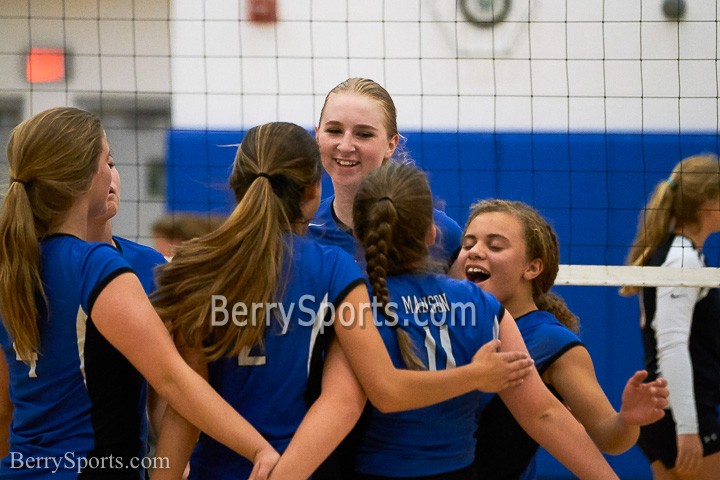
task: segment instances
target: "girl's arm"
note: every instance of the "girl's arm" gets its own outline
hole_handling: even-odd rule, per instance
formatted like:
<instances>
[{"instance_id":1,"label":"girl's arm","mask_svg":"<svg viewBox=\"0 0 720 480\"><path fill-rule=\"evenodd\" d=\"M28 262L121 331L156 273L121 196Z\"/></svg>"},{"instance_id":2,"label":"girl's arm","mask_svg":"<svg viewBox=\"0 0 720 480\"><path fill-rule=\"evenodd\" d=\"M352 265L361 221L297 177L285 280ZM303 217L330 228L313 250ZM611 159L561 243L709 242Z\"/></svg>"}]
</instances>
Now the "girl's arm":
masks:
<instances>
[{"instance_id":1,"label":"girl's arm","mask_svg":"<svg viewBox=\"0 0 720 480\"><path fill-rule=\"evenodd\" d=\"M152 480L176 480L183 479L192 452L199 435L199 430L178 414L171 406L167 406L163 415L160 430L155 456L157 466L151 473Z\"/></svg>"},{"instance_id":2,"label":"girl's arm","mask_svg":"<svg viewBox=\"0 0 720 480\"><path fill-rule=\"evenodd\" d=\"M271 476L271 480L290 479L307 479L340 443L358 421L366 402L366 397L337 341L333 341L324 364L321 395L313 404L300 425L288 447L281 457Z\"/></svg>"},{"instance_id":3,"label":"girl's arm","mask_svg":"<svg viewBox=\"0 0 720 480\"><path fill-rule=\"evenodd\" d=\"M0 458L4 458L9 452L9 444L10 425L13 411L13 407L9 393L9 374L8 367L4 353L0 352Z\"/></svg>"},{"instance_id":4,"label":"girl's arm","mask_svg":"<svg viewBox=\"0 0 720 480\"><path fill-rule=\"evenodd\" d=\"M335 318L334 327L339 342L368 398L378 410L384 413L419 408L435 404L474 390L498 391L521 382L529 374L536 371L523 343L522 349L506 347L504 352L496 352L500 342L494 340L479 350L470 364L451 369L438 371L418 371L395 368L374 323L366 286L360 285L353 289L338 308L340 318Z\"/></svg>"},{"instance_id":5,"label":"girl's arm","mask_svg":"<svg viewBox=\"0 0 720 480\"><path fill-rule=\"evenodd\" d=\"M677 440L677 455L675 469L679 474L690 475L697 472L703 457L703 449L700 437L694 391L694 383L692 361L689 350L689 340L694 308L700 292L699 288L656 287L657 299L656 312L653 324L656 333L658 368L666 379L671 393L669 401L676 426ZM677 266L677 262L670 262L669 266Z\"/></svg>"},{"instance_id":6,"label":"girl's arm","mask_svg":"<svg viewBox=\"0 0 720 480\"><path fill-rule=\"evenodd\" d=\"M575 420L566 407L561 404L544 385L536 370L535 371L527 376L523 384L498 392L501 398L518 422L527 433L573 473L583 480L618 479L583 427ZM507 313L500 324L500 337L503 342L503 347L518 351L525 348L521 335L512 317Z\"/></svg>"},{"instance_id":7,"label":"girl's arm","mask_svg":"<svg viewBox=\"0 0 720 480\"><path fill-rule=\"evenodd\" d=\"M661 379L645 384L641 383L647 376L647 372L638 372L630 378L623 394L623 402L619 413L613 408L598 382L590 355L586 349L578 346L567 351L548 368L542 377L557 390L575 418L583 425L599 448L604 452L615 455L623 453L634 445L639 435L639 427L656 421L663 417L668 395L665 380Z\"/></svg>"},{"instance_id":8,"label":"girl's arm","mask_svg":"<svg viewBox=\"0 0 720 480\"><path fill-rule=\"evenodd\" d=\"M150 425L153 430L156 437L159 437L163 416L167 405L165 399L159 396L152 387L148 387L148 403L147 408L149 421Z\"/></svg>"},{"instance_id":9,"label":"girl's arm","mask_svg":"<svg viewBox=\"0 0 720 480\"><path fill-rule=\"evenodd\" d=\"M168 468L157 468L153 471L151 476L153 480L168 480L184 478L184 474L200 432L197 428L177 413L177 411L167 404L164 399L160 398L163 405L160 424L157 430L158 440L155 454L156 458L161 459L157 464ZM179 348L181 355L188 365L207 381L208 375L207 365L203 358L202 350L187 348ZM170 460L165 463L163 459Z\"/></svg>"},{"instance_id":10,"label":"girl's arm","mask_svg":"<svg viewBox=\"0 0 720 480\"><path fill-rule=\"evenodd\" d=\"M150 303L135 274L125 273L114 278L99 294L92 309L91 316L99 332L134 365L160 395L166 398L171 406L191 423L217 440L243 456L255 462L262 458L263 464L258 479L266 478L274 464L266 453L274 450L266 440L236 411L220 397L218 393L182 359L162 322Z\"/></svg>"}]
</instances>

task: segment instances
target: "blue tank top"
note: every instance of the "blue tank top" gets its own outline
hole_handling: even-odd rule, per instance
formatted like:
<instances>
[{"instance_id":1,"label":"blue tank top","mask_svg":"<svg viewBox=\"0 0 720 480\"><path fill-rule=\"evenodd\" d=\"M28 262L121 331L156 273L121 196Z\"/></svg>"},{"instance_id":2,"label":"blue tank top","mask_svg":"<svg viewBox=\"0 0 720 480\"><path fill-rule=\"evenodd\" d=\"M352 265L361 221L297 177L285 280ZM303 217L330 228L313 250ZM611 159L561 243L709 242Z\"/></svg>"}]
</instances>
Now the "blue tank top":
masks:
<instances>
[{"instance_id":1,"label":"blue tank top","mask_svg":"<svg viewBox=\"0 0 720 480\"><path fill-rule=\"evenodd\" d=\"M397 327L390 326L382 314L377 315L378 329L396 367L404 368L395 329L400 328L409 334L419 358L429 370L438 370L468 364L481 346L498 335L498 323L505 312L496 299L468 281L455 280L443 275L425 274L409 274L387 278L391 302L399 320ZM385 414L373 408L367 428L360 445L356 461L356 471L363 474L402 477L410 477L446 473L466 467L473 462L475 424L480 392L476 391L424 408L402 412Z\"/></svg>"},{"instance_id":2,"label":"blue tank top","mask_svg":"<svg viewBox=\"0 0 720 480\"><path fill-rule=\"evenodd\" d=\"M291 260L283 297L266 329L263 348L255 348L239 356L217 360L209 364L209 383L282 454L306 413L305 395L315 375L321 372L313 368L320 348L320 337L332 332L332 317L328 316L344 299L353 288L365 283L355 261L339 248L323 246L309 239L290 234L288 243L290 252L285 256ZM252 463L206 435L202 434L191 458L191 479L228 479L247 478L252 470Z\"/></svg>"},{"instance_id":3,"label":"blue tank top","mask_svg":"<svg viewBox=\"0 0 720 480\"><path fill-rule=\"evenodd\" d=\"M0 327L0 342L8 364L10 379L10 397L14 407L10 435L10 454L0 463L0 478L13 479L142 478L142 467L133 463L144 457L146 451L145 438L142 427L145 416L143 392L144 380L131 364L96 329L90 315L95 301L105 286L120 274L133 271L119 252L106 243L88 243L70 235L61 234L49 236L41 242L41 271L49 309L40 313L38 323L41 339L39 357L28 365L18 359L12 341L4 327ZM99 468L82 468L88 464Z\"/></svg>"},{"instance_id":4,"label":"blue tank top","mask_svg":"<svg viewBox=\"0 0 720 480\"><path fill-rule=\"evenodd\" d=\"M322 200L315 216L309 226L307 236L316 240L322 244L338 246L355 258L363 265L365 264L361 247L351 232L343 229L333 213L332 206L334 195ZM433 258L447 263L452 255L460 246L461 242L462 230L456 222L442 211L434 209L434 223L438 230L435 244L430 247L430 252Z\"/></svg>"},{"instance_id":5,"label":"blue tank top","mask_svg":"<svg viewBox=\"0 0 720 480\"><path fill-rule=\"evenodd\" d=\"M487 397L489 400L480 413L477 435L476 462L479 478L488 479L518 479L529 480L535 478L535 467L534 460L538 445L522 428L499 397L494 394ZM584 346L576 334L566 327L548 311L535 310L516 319L518 327L538 371L541 375L560 357L570 349L579 346ZM558 396L556 392L548 385L549 389Z\"/></svg>"}]
</instances>

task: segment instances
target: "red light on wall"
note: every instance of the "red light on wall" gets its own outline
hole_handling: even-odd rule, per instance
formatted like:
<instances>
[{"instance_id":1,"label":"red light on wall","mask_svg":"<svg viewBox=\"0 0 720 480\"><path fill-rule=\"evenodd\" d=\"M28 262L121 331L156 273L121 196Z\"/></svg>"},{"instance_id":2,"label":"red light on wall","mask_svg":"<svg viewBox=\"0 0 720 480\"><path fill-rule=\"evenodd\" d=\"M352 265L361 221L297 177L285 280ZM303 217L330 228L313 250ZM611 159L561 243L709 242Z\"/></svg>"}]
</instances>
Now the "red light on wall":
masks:
<instances>
[{"instance_id":1,"label":"red light on wall","mask_svg":"<svg viewBox=\"0 0 720 480\"><path fill-rule=\"evenodd\" d=\"M248 5L248 14L250 21L258 23L271 23L277 21L277 9L276 0L249 0Z\"/></svg>"},{"instance_id":2,"label":"red light on wall","mask_svg":"<svg viewBox=\"0 0 720 480\"><path fill-rule=\"evenodd\" d=\"M53 48L44 48L32 47L26 58L26 80L31 83L44 83L59 82L65 79L65 53L63 49Z\"/></svg>"}]
</instances>

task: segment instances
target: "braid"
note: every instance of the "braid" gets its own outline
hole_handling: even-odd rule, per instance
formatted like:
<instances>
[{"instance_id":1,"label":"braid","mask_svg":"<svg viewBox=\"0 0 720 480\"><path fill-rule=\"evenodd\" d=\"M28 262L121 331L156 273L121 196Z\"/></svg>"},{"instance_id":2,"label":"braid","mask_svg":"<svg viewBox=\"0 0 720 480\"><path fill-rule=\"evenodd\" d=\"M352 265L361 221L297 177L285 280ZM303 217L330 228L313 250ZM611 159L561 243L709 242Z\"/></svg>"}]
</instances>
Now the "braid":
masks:
<instances>
[{"instance_id":1,"label":"braid","mask_svg":"<svg viewBox=\"0 0 720 480\"><path fill-rule=\"evenodd\" d=\"M427 256L427 250L418 232L424 233L432 224L432 200L426 178L412 165L390 163L374 171L366 178L356 196L353 212L355 232L365 251L366 267L374 299L388 320L398 318L391 308L387 277L415 270L424 265L424 260ZM401 354L408 369L427 369L418 356L410 336L394 321L393 325ZM420 221L408 221L407 213L420 215ZM412 189L420 185L420 194ZM420 200L414 195L420 195Z\"/></svg>"},{"instance_id":2,"label":"braid","mask_svg":"<svg viewBox=\"0 0 720 480\"><path fill-rule=\"evenodd\" d=\"M366 251L367 271L374 295L379 303L386 316L390 316L389 301L389 291L387 285L388 259L388 246L392 244L392 229L387 221L378 224L376 229L368 233L366 243L367 247Z\"/></svg>"}]
</instances>

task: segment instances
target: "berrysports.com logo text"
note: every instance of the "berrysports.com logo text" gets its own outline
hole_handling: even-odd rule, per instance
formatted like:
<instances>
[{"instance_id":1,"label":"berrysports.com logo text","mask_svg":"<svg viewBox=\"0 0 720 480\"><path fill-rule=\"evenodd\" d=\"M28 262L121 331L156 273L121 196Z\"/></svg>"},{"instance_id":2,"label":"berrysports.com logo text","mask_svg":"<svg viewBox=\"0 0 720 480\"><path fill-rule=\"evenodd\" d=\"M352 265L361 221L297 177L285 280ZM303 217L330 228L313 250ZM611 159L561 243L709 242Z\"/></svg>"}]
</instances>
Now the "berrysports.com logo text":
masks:
<instances>
[{"instance_id":1,"label":"berrysports.com logo text","mask_svg":"<svg viewBox=\"0 0 720 480\"><path fill-rule=\"evenodd\" d=\"M10 469L28 469L48 471L54 474L60 471L74 471L78 474L87 469L96 470L116 470L127 469L136 470L141 468L146 470L159 469L168 469L170 464L168 457L135 457L128 459L112 455L101 457L92 457L80 456L73 452L67 452L61 456L26 456L19 452L10 452L9 459Z\"/></svg>"}]
</instances>

